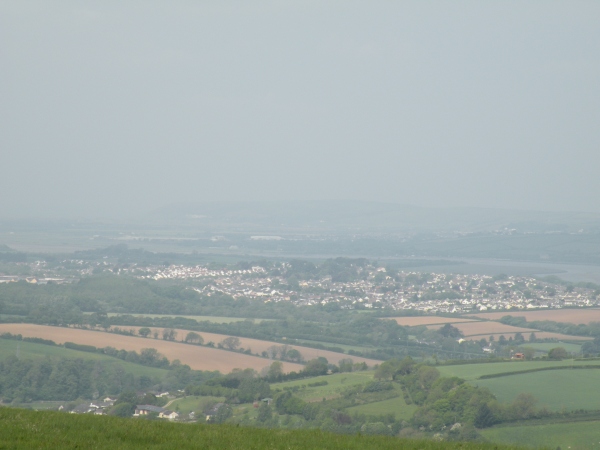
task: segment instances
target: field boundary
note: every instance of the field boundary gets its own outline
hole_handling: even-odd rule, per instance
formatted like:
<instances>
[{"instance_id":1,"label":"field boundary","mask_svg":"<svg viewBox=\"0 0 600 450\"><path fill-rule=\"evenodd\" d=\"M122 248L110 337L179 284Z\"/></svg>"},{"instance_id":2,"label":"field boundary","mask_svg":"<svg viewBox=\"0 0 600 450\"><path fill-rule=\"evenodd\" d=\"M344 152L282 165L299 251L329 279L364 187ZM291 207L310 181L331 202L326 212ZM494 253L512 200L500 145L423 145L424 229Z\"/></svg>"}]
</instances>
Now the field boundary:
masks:
<instances>
[{"instance_id":1,"label":"field boundary","mask_svg":"<svg viewBox=\"0 0 600 450\"><path fill-rule=\"evenodd\" d=\"M576 365L574 366L546 367L542 368L536 368L518 371L506 372L494 374L481 375L481 376L476 378L476 380L480 380L496 378L524 374L544 371L559 370L587 369L600 369L600 365Z\"/></svg>"}]
</instances>

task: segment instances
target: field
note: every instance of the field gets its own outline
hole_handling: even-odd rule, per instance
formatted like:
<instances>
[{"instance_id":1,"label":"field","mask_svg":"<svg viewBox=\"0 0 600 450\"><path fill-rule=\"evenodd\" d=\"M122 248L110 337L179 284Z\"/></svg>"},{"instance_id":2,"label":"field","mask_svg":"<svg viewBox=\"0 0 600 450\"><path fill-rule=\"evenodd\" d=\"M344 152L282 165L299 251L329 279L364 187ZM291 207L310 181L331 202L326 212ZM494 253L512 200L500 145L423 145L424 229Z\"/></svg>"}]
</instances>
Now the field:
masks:
<instances>
[{"instance_id":1,"label":"field","mask_svg":"<svg viewBox=\"0 0 600 450\"><path fill-rule=\"evenodd\" d=\"M489 379L479 380L475 382L478 386L488 388L497 397L500 402L512 402L522 392L533 394L538 401L538 406L544 406L553 411L585 409L594 410L600 409L600 392L597 388L600 383L600 369L572 370L567 368L560 370L553 370L506 376Z\"/></svg>"},{"instance_id":2,"label":"field","mask_svg":"<svg viewBox=\"0 0 600 450\"><path fill-rule=\"evenodd\" d=\"M524 346L538 350L547 352L551 349L559 346L565 348L566 351L572 353L581 353L581 345L569 343L565 343L561 342L562 343L528 343L524 344Z\"/></svg>"},{"instance_id":3,"label":"field","mask_svg":"<svg viewBox=\"0 0 600 450\"><path fill-rule=\"evenodd\" d=\"M397 419L408 420L411 418L418 407L414 405L407 405L404 400L401 394L401 396L378 402L368 403L363 405L346 408L345 412L352 413L357 413L371 415L394 414Z\"/></svg>"},{"instance_id":4,"label":"field","mask_svg":"<svg viewBox=\"0 0 600 450\"><path fill-rule=\"evenodd\" d=\"M127 372L131 373L136 376L146 375L146 376L162 378L167 374L167 370L139 365L124 361L120 359L105 355L74 350L61 347L14 340L0 339L0 359L3 360L10 355L16 355L18 344L19 357L23 359L37 359L49 356L69 358L82 358L88 360L93 360L102 361L108 364L118 364Z\"/></svg>"},{"instance_id":5,"label":"field","mask_svg":"<svg viewBox=\"0 0 600 450\"><path fill-rule=\"evenodd\" d=\"M323 398L330 399L339 397L341 392L351 386L359 384L365 384L373 380L374 371L360 371L348 373L340 373L306 379L273 384L271 386L273 390L282 389L285 387L298 387L307 386L293 394L307 402L321 401ZM308 387L307 383L327 381L328 385L322 386Z\"/></svg>"},{"instance_id":6,"label":"field","mask_svg":"<svg viewBox=\"0 0 600 450\"><path fill-rule=\"evenodd\" d=\"M529 328L527 333L521 331L521 335L527 340L531 332L535 333L536 338L541 339L555 339L561 341L566 341L579 342L594 339L591 337L567 335L558 333L540 331ZM489 341L489 336L493 336L497 341L500 336L504 336L507 340L511 337L515 337L516 333L495 333L469 336L465 338L468 340L479 340L483 338ZM552 347L562 346L562 343L555 343Z\"/></svg>"},{"instance_id":7,"label":"field","mask_svg":"<svg viewBox=\"0 0 600 450\"><path fill-rule=\"evenodd\" d=\"M433 316L410 316L406 317L396 317L384 318L381 320L395 320L399 325L404 326L434 325L450 323L453 324L457 323L474 322L476 319L456 318L452 318Z\"/></svg>"},{"instance_id":8,"label":"field","mask_svg":"<svg viewBox=\"0 0 600 450\"><path fill-rule=\"evenodd\" d=\"M264 358L223 350L175 342L120 335L116 334L97 331L27 324L0 324L0 333L9 332L15 334L21 334L26 337L37 337L52 340L57 343L72 342L99 347L109 346L120 349L140 351L145 348L154 348L170 360L179 359L182 363L187 364L193 369L200 370L219 371L223 373L231 372L235 368L252 368L259 371L263 368L269 366L272 361ZM285 362L283 367L284 371L302 371L303 365Z\"/></svg>"},{"instance_id":9,"label":"field","mask_svg":"<svg viewBox=\"0 0 600 450\"><path fill-rule=\"evenodd\" d=\"M229 323L239 322L249 320L255 323L259 323L265 321L270 321L274 319L258 319L238 318L219 316L209 316L187 315L179 315L157 314L126 314L136 317L159 318L165 318L163 317L172 318L181 317L198 321L198 322L205 321L222 324ZM107 314L110 318L111 316L124 315L121 313L109 313Z\"/></svg>"},{"instance_id":10,"label":"field","mask_svg":"<svg viewBox=\"0 0 600 450\"><path fill-rule=\"evenodd\" d=\"M575 450L578 449L589 449L600 448L600 422L596 421L583 422L557 423L527 426L501 426L483 430L482 429L481 434L490 441L500 443L498 444L529 446L537 448L543 447L548 448L558 448Z\"/></svg>"},{"instance_id":11,"label":"field","mask_svg":"<svg viewBox=\"0 0 600 450\"><path fill-rule=\"evenodd\" d=\"M513 311L487 313L469 314L468 317L475 317L492 320L497 320L505 316L509 315L517 317L525 317L527 321L545 321L543 320L577 324L588 324L591 322L600 322L600 309L592 308L594 309L568 309L548 310L526 311L515 310Z\"/></svg>"},{"instance_id":12,"label":"field","mask_svg":"<svg viewBox=\"0 0 600 450\"><path fill-rule=\"evenodd\" d=\"M325 357L329 363L337 364L342 359L351 358L355 363L364 362L369 366L373 366L382 362L380 361L371 359L348 355L341 353L293 345L289 345L290 348L294 348L298 350L306 361L320 357ZM270 347L283 345L285 344L269 341L259 340L250 338L240 337L240 347L246 349L251 349L253 354L260 354L264 351L268 351ZM198 332L203 338L205 344L209 342L217 344L229 336L226 335L204 332ZM189 330L177 329L177 340L183 340L189 331ZM162 328L150 328L153 332L158 332L160 337L163 330ZM126 329L132 328L137 329L137 327L133 327L121 326Z\"/></svg>"},{"instance_id":13,"label":"field","mask_svg":"<svg viewBox=\"0 0 600 450\"><path fill-rule=\"evenodd\" d=\"M459 443L401 440L393 437L354 435L338 435L317 430L284 430L251 428L217 425L190 425L155 421L127 419L88 415L75 415L56 412L39 412L6 408L0 408L0 421L2 428L0 435L0 448L23 449L73 449L77 448L112 449L163 449L167 450L208 449L298 450L302 449L345 450L389 450L401 448L408 450L426 450L457 449L468 450L503 449L493 444L471 443Z\"/></svg>"},{"instance_id":14,"label":"field","mask_svg":"<svg viewBox=\"0 0 600 450\"><path fill-rule=\"evenodd\" d=\"M169 405L169 409L178 411L183 414L188 414L191 412L195 412L198 418L201 412L216 403L225 401L225 397L197 396L187 396L175 400Z\"/></svg>"},{"instance_id":15,"label":"field","mask_svg":"<svg viewBox=\"0 0 600 450\"><path fill-rule=\"evenodd\" d=\"M552 367L563 367L567 368L573 366L600 365L600 361L596 360L582 361L567 360L559 361L512 361L493 363L471 364L440 366L436 367L442 375L450 377L455 376L477 384L482 380L477 380L479 376L541 368ZM545 372L537 372L538 374Z\"/></svg>"},{"instance_id":16,"label":"field","mask_svg":"<svg viewBox=\"0 0 600 450\"><path fill-rule=\"evenodd\" d=\"M487 335L501 333L508 333L512 334L520 332L527 338L526 334L533 332L538 332L529 328L524 328L507 325L498 322L484 321L480 322L476 322L457 324L452 325L461 331L466 336L474 336Z\"/></svg>"}]
</instances>

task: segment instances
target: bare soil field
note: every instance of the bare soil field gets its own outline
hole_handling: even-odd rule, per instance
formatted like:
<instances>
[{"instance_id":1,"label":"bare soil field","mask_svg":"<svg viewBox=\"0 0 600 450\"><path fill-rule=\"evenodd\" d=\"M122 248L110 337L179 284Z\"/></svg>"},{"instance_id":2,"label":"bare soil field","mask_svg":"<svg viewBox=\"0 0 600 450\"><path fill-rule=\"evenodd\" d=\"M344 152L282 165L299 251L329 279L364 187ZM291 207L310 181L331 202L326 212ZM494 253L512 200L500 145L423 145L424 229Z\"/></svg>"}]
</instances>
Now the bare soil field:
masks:
<instances>
[{"instance_id":1,"label":"bare soil field","mask_svg":"<svg viewBox=\"0 0 600 450\"><path fill-rule=\"evenodd\" d=\"M541 339L557 339L561 341L577 341L592 340L593 338L589 337L566 335L558 333L547 332L532 330L527 333L521 333L526 341L523 345L527 347L527 341L531 332L535 333L536 338ZM466 337L465 339L470 340L474 340L478 341L483 338L484 339L489 340L489 336L493 335L496 342L502 334L508 340L510 336L514 338L516 333L492 333L488 335L487 334L479 335L474 335ZM556 346L560 346L560 343L556 343Z\"/></svg>"},{"instance_id":2,"label":"bare soil field","mask_svg":"<svg viewBox=\"0 0 600 450\"><path fill-rule=\"evenodd\" d=\"M434 325L440 324L442 325L448 323L452 324L456 323L475 322L475 319L459 318L452 318L432 316L412 316L408 317L396 317L384 318L381 320L389 320L387 319L395 320L399 325L404 326Z\"/></svg>"},{"instance_id":3,"label":"bare soil field","mask_svg":"<svg viewBox=\"0 0 600 450\"><path fill-rule=\"evenodd\" d=\"M175 342L120 335L106 332L29 324L0 324L0 333L8 332L14 334L20 334L26 337L37 337L52 340L57 343L72 342L79 344L103 347L109 346L120 349L140 351L145 348L154 348L170 360L178 359L183 363L196 370L217 370L223 373L228 373L237 368L252 368L258 371L270 365L272 361L264 358L223 350ZM303 370L303 365L285 362L282 367L286 372Z\"/></svg>"},{"instance_id":4,"label":"bare soil field","mask_svg":"<svg viewBox=\"0 0 600 450\"><path fill-rule=\"evenodd\" d=\"M553 310L547 310L525 311L518 310L512 311L487 313L469 314L468 317L475 317L492 320L497 320L505 316L510 315L516 317L525 317L527 321L544 320L577 324L588 324L592 322L600 322L600 309L557 309Z\"/></svg>"},{"instance_id":5,"label":"bare soil field","mask_svg":"<svg viewBox=\"0 0 600 450\"><path fill-rule=\"evenodd\" d=\"M294 345L289 345L290 348L294 348L298 350L306 361L320 357L325 357L329 363L338 364L340 360L350 358L356 363L364 362L370 367L380 363L382 361L365 358L329 351ZM285 345L280 343L249 338L239 337L240 341L240 347L246 349L251 349L251 352L260 354L264 351L268 351L269 347ZM223 341L228 335L219 334L204 332L197 332L204 340L204 344L212 341L215 345ZM182 341L190 330L176 329L177 335L175 340ZM158 332L159 340L162 335L163 328L151 328L152 332L151 337L154 332ZM121 326L118 328L131 329L137 331L140 327L133 327ZM156 342L154 338L149 338L145 341ZM336 344L330 344L332 347Z\"/></svg>"}]
</instances>

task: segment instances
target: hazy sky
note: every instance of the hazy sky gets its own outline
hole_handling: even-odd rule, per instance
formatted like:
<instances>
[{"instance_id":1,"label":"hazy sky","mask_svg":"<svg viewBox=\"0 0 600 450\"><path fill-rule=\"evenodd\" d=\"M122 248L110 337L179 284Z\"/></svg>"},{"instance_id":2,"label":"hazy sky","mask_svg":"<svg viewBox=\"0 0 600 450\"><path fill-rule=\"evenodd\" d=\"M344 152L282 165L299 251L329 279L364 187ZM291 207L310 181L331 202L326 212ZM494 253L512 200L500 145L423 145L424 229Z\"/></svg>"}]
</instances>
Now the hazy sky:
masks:
<instances>
[{"instance_id":1,"label":"hazy sky","mask_svg":"<svg viewBox=\"0 0 600 450\"><path fill-rule=\"evenodd\" d=\"M0 1L0 216L73 216L100 217L140 213L172 202L216 200L347 199L374 200L429 206L486 206L523 209L600 211L600 1L433 2L355 1L38 1Z\"/></svg>"}]
</instances>

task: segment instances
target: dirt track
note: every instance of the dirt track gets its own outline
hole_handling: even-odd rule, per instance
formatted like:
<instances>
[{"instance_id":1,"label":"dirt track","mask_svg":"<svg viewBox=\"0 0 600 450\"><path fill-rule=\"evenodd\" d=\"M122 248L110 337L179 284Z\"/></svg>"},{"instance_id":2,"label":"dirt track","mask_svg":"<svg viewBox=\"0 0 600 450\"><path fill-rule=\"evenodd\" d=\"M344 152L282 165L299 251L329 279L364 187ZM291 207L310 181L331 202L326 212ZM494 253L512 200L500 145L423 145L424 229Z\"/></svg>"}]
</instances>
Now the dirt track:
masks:
<instances>
[{"instance_id":1,"label":"dirt track","mask_svg":"<svg viewBox=\"0 0 600 450\"><path fill-rule=\"evenodd\" d=\"M109 346L120 349L140 351L145 348L154 348L170 360L178 359L192 368L198 370L217 370L223 373L228 373L237 368L252 368L258 371L270 365L272 361L264 358L218 349L175 342L120 335L106 332L28 324L0 324L0 333L9 332L13 334L20 334L26 337L37 337L52 340L57 343L72 342L79 344L101 347ZM299 364L284 362L284 372L303 370L303 366Z\"/></svg>"}]
</instances>

